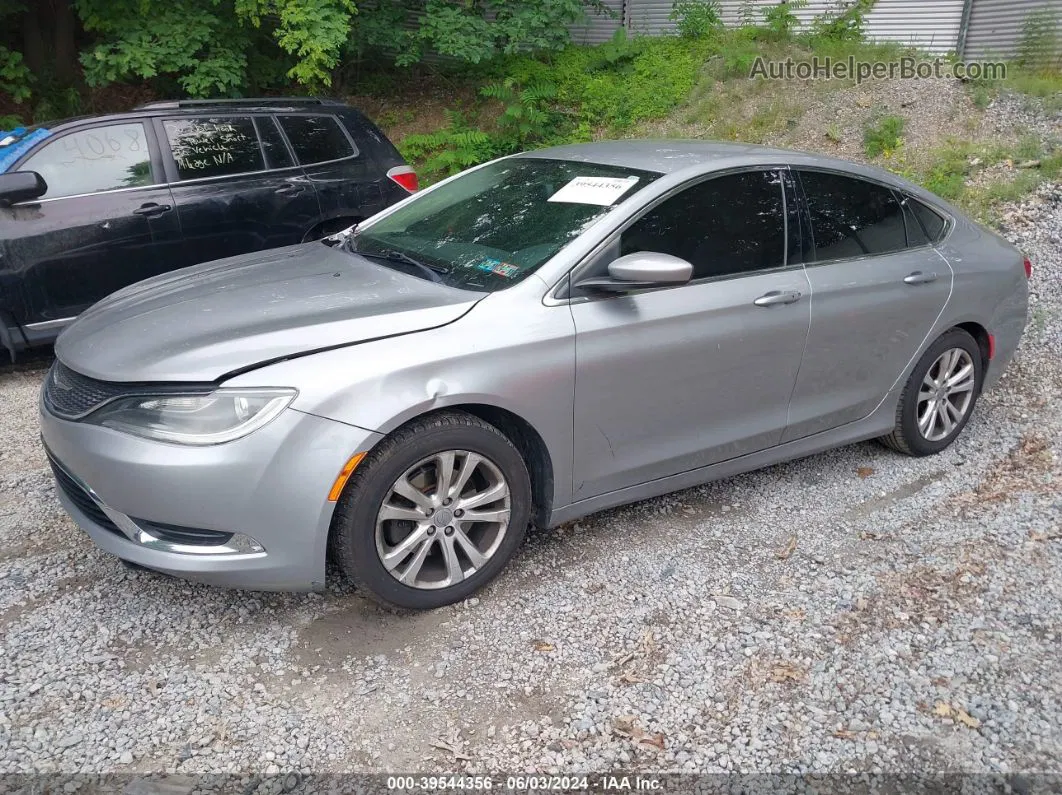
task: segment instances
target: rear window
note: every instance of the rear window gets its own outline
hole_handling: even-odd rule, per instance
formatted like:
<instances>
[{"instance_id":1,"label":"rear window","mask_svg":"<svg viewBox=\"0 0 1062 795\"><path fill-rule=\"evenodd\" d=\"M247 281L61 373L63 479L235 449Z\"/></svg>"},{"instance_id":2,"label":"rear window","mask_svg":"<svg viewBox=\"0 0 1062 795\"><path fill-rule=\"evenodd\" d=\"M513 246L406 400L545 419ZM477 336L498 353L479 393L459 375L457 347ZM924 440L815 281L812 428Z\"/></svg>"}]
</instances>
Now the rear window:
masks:
<instances>
[{"instance_id":1,"label":"rear window","mask_svg":"<svg viewBox=\"0 0 1062 795\"><path fill-rule=\"evenodd\" d=\"M233 175L264 170L263 154L251 117L233 117L174 119L164 121L164 127L180 180L184 180Z\"/></svg>"},{"instance_id":2,"label":"rear window","mask_svg":"<svg viewBox=\"0 0 1062 795\"><path fill-rule=\"evenodd\" d=\"M354 155L356 151L336 118L329 116L280 116L278 119L301 165L307 165L341 159Z\"/></svg>"}]
</instances>

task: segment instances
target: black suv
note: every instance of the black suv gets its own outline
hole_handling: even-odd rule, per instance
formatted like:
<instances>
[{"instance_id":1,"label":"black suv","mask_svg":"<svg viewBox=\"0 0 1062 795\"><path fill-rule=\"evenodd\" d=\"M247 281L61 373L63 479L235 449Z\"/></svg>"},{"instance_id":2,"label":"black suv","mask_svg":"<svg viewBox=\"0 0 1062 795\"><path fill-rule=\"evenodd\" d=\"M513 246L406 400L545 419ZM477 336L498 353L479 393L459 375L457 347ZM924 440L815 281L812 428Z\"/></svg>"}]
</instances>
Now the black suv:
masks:
<instances>
[{"instance_id":1,"label":"black suv","mask_svg":"<svg viewBox=\"0 0 1062 795\"><path fill-rule=\"evenodd\" d=\"M155 102L128 113L77 119L0 134L0 343L13 357L18 349L52 342L79 312L117 289L157 274L208 260L325 237L383 209L417 190L416 175L374 123L351 107L324 99L283 99Z\"/></svg>"}]
</instances>

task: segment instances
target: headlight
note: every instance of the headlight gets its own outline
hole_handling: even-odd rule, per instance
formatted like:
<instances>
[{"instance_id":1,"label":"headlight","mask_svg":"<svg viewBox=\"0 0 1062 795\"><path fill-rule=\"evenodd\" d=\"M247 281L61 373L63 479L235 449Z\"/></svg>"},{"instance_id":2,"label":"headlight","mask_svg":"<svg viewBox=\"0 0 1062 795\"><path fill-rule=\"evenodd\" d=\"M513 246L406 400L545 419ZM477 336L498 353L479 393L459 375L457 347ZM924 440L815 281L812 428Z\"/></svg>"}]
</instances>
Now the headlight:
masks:
<instances>
[{"instance_id":1,"label":"headlight","mask_svg":"<svg viewBox=\"0 0 1062 795\"><path fill-rule=\"evenodd\" d=\"M220 389L205 395L141 396L118 399L88 417L85 421L149 439L187 445L214 445L234 440L248 434L270 422L294 399L297 391L289 389Z\"/></svg>"}]
</instances>

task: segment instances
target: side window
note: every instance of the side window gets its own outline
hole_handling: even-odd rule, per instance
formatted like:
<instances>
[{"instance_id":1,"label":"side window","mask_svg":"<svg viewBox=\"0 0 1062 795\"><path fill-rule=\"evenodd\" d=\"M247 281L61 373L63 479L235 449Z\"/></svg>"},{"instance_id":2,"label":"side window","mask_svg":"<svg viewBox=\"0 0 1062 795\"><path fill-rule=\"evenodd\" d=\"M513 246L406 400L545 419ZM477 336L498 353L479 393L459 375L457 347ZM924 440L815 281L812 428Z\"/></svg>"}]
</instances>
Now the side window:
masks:
<instances>
[{"instance_id":1,"label":"side window","mask_svg":"<svg viewBox=\"0 0 1062 795\"><path fill-rule=\"evenodd\" d=\"M717 277L784 266L786 241L782 186L779 174L773 171L755 171L714 178L690 187L651 210L621 235L620 255L644 251L667 253L687 260L694 265L693 279Z\"/></svg>"},{"instance_id":2,"label":"side window","mask_svg":"<svg viewBox=\"0 0 1062 795\"><path fill-rule=\"evenodd\" d=\"M812 171L801 171L800 176L804 189L810 214L816 251L815 259L819 261L890 253L907 248L907 239L902 208L890 189L856 178L829 173Z\"/></svg>"},{"instance_id":3,"label":"side window","mask_svg":"<svg viewBox=\"0 0 1062 795\"><path fill-rule=\"evenodd\" d=\"M168 119L163 122L169 145L176 163L179 179L184 180L231 175L265 170L264 161L253 121L250 117L222 117L218 118L192 118Z\"/></svg>"},{"instance_id":4,"label":"side window","mask_svg":"<svg viewBox=\"0 0 1062 795\"><path fill-rule=\"evenodd\" d=\"M294 163L291 155L273 118L269 117L256 117L255 122L265 157L266 169L279 169L292 167Z\"/></svg>"},{"instance_id":5,"label":"side window","mask_svg":"<svg viewBox=\"0 0 1062 795\"><path fill-rule=\"evenodd\" d=\"M52 198L100 192L116 189L154 184L146 133L143 123L128 123L79 130L53 139L19 166L19 170L35 171L43 177L48 187L45 197Z\"/></svg>"},{"instance_id":6,"label":"side window","mask_svg":"<svg viewBox=\"0 0 1062 795\"><path fill-rule=\"evenodd\" d=\"M907 202L914 214L921 223L930 241L935 243L939 240L945 229L946 223L945 219L934 210L918 200L913 198L908 198Z\"/></svg>"},{"instance_id":7,"label":"side window","mask_svg":"<svg viewBox=\"0 0 1062 795\"><path fill-rule=\"evenodd\" d=\"M355 150L335 117L329 116L278 116L278 120L293 148L300 165L307 165L345 158L355 154Z\"/></svg>"}]
</instances>

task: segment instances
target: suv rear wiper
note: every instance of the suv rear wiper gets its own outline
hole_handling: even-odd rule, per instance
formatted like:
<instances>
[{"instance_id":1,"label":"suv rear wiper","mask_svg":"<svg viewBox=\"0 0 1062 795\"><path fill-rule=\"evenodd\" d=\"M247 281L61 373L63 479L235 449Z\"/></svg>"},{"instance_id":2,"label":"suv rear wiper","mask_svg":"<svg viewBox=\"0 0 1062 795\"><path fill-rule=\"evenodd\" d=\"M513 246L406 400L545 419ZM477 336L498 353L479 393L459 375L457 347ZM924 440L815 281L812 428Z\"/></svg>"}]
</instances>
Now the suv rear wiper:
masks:
<instances>
[{"instance_id":1,"label":"suv rear wiper","mask_svg":"<svg viewBox=\"0 0 1062 795\"><path fill-rule=\"evenodd\" d=\"M417 268L427 275L432 281L441 282L439 276L449 274L449 270L439 266L430 265L420 261L403 252L391 249L370 252L358 250L353 244L353 234L344 243L345 250L367 257L380 259L391 262L399 263Z\"/></svg>"}]
</instances>

